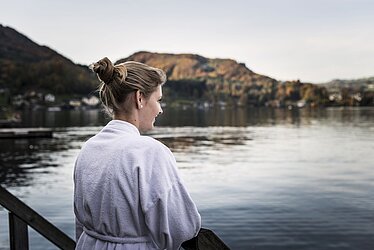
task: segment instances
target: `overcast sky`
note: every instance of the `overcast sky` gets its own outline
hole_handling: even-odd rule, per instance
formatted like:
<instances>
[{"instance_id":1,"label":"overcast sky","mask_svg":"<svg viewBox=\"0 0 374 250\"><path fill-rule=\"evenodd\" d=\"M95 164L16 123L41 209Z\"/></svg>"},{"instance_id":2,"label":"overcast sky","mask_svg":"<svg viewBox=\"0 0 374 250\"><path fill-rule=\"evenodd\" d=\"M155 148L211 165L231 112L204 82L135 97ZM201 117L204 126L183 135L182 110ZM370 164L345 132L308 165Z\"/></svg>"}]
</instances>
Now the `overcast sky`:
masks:
<instances>
[{"instance_id":1,"label":"overcast sky","mask_svg":"<svg viewBox=\"0 0 374 250\"><path fill-rule=\"evenodd\" d=\"M304 82L325 82L336 78L351 79L374 76L374 0L239 0L222 1L198 0L140 0L104 1L92 0L88 1L70 0L58 1L44 0L2 1L0 23L15 29L39 44L48 46L77 63L88 64L106 56L114 61L142 50L154 52L179 53L192 53L212 58L230 58L243 63L253 71L281 80L294 80L299 79Z\"/></svg>"}]
</instances>

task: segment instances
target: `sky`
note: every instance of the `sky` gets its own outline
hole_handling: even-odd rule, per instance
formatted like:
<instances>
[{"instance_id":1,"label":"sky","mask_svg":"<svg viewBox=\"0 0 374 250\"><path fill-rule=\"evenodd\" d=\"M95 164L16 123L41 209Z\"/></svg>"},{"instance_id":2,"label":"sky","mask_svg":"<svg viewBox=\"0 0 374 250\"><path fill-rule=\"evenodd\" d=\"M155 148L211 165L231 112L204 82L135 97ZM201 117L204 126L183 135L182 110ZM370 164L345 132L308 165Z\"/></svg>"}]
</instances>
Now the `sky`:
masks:
<instances>
[{"instance_id":1,"label":"sky","mask_svg":"<svg viewBox=\"0 0 374 250\"><path fill-rule=\"evenodd\" d=\"M0 0L1 8L0 24L14 28L38 44L48 46L76 63L87 65L106 56L113 61L126 57L138 51L146 51L164 53L192 53L211 58L229 58L245 64L251 71L281 80L300 80L304 82L321 83L336 79L354 79L374 76L374 0L225 0L190 0L186 1L170 0L124 0L120 1L76 0L53 1L49 0Z\"/></svg>"}]
</instances>

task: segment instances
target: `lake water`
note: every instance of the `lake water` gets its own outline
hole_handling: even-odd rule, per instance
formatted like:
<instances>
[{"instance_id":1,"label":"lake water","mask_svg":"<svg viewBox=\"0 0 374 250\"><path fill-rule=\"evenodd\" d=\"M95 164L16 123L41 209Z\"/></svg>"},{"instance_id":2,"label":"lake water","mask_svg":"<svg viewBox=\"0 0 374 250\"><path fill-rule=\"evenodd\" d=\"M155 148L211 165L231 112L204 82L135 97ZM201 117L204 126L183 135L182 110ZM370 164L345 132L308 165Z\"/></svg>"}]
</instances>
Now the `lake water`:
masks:
<instances>
[{"instance_id":1,"label":"lake water","mask_svg":"<svg viewBox=\"0 0 374 250\"><path fill-rule=\"evenodd\" d=\"M149 134L169 146L174 153L186 184L201 213L203 226L212 229L233 249L269 249L273 250L310 249L355 249L359 250L374 249L374 108L330 108L313 110L231 109L165 109L164 114L157 122L158 127ZM53 139L0 140L0 182L9 190L69 235L74 237L74 219L72 205L73 190L72 173L75 158L84 142L100 130L108 120L102 113L93 110L87 111L52 112L34 112L22 114L25 126L35 127L40 126L54 128ZM9 242L7 231L7 212L0 208L0 249L9 249ZM30 229L31 249L57 249Z\"/></svg>"}]
</instances>

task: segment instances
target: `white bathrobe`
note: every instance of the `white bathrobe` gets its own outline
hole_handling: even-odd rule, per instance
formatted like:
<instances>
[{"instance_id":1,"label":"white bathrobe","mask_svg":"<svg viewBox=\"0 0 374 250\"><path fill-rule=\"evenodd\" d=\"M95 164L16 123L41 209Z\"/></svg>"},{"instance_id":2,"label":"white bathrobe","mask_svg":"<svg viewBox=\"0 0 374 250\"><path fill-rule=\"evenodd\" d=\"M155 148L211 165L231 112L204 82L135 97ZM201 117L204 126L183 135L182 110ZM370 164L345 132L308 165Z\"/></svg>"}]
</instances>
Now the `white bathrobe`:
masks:
<instances>
[{"instance_id":1,"label":"white bathrobe","mask_svg":"<svg viewBox=\"0 0 374 250\"><path fill-rule=\"evenodd\" d=\"M132 249L178 249L183 242L196 236L201 226L201 218L195 205L185 187L176 167L176 161L170 150L160 142L148 136L141 136L137 128L132 124L118 120L111 120L101 131L86 142L77 158L74 173L74 209L76 217L76 225L77 249Z\"/></svg>"}]
</instances>

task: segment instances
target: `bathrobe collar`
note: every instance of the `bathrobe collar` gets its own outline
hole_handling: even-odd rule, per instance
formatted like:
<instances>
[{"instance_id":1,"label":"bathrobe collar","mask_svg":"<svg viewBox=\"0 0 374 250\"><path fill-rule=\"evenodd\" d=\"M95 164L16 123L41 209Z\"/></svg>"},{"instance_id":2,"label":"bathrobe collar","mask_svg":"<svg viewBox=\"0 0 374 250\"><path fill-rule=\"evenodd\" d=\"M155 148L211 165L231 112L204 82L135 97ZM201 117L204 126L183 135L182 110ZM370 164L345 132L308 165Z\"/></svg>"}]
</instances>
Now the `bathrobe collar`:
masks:
<instances>
[{"instance_id":1,"label":"bathrobe collar","mask_svg":"<svg viewBox=\"0 0 374 250\"><path fill-rule=\"evenodd\" d=\"M121 120L111 120L107 125L108 127L112 127L118 130L129 133L129 132L132 133L139 135L140 135L140 133L136 126L128 122Z\"/></svg>"}]
</instances>

